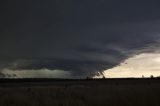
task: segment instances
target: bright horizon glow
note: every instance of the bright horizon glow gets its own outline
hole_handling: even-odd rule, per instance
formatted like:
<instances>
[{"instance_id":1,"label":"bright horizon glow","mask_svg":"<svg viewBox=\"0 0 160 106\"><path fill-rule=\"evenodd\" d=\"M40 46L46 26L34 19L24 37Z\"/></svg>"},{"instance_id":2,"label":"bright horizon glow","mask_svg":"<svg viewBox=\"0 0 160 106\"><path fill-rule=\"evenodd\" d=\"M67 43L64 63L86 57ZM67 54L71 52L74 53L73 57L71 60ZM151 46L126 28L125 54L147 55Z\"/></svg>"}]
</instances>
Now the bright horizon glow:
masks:
<instances>
[{"instance_id":1,"label":"bright horizon glow","mask_svg":"<svg viewBox=\"0 0 160 106\"><path fill-rule=\"evenodd\" d=\"M46 69L32 70L16 70L4 69L3 68L2 73L6 75L7 74L11 75L15 74L16 76L16 78L69 78L71 76L70 72L61 70L52 70ZM14 78L12 77L8 77L8 76L5 78Z\"/></svg>"},{"instance_id":2,"label":"bright horizon glow","mask_svg":"<svg viewBox=\"0 0 160 106\"><path fill-rule=\"evenodd\" d=\"M150 77L152 75L155 77L160 76L160 54L156 53L142 53L144 54L140 54L132 57L126 60L118 66L115 67L104 71L104 76L107 78L121 78L136 77L134 78L142 77L142 75L145 77ZM100 78L103 76L96 76L93 78Z\"/></svg>"}]
</instances>

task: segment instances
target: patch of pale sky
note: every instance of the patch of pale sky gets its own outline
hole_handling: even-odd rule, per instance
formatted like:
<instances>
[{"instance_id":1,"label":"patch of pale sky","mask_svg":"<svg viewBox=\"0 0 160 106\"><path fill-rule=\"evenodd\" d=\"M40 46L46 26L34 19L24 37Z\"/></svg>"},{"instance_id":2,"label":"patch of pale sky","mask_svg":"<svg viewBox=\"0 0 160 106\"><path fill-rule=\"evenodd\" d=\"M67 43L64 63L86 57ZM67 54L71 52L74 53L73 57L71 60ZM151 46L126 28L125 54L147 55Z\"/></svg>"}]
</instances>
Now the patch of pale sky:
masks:
<instances>
[{"instance_id":1,"label":"patch of pale sky","mask_svg":"<svg viewBox=\"0 0 160 106\"><path fill-rule=\"evenodd\" d=\"M156 53L144 53L142 54L136 55L132 57L125 60L124 62L117 66L111 69L105 70L104 69L104 74L106 78L118 78L135 77L142 77L142 75L146 77L150 77L151 75L156 76L154 77L160 76L160 54ZM96 78L99 76L95 76ZM98 77L103 77L101 76L100 76Z\"/></svg>"}]
</instances>

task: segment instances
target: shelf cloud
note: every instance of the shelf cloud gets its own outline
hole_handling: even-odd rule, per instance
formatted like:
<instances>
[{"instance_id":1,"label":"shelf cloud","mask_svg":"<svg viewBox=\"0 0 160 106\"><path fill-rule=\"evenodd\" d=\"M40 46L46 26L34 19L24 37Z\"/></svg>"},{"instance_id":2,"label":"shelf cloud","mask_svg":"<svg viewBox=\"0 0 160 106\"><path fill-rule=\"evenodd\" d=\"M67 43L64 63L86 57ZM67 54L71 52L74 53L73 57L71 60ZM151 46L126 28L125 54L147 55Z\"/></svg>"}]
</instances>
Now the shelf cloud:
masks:
<instances>
[{"instance_id":1,"label":"shelf cloud","mask_svg":"<svg viewBox=\"0 0 160 106\"><path fill-rule=\"evenodd\" d=\"M159 52L160 36L160 16L159 12L160 8L160 2L137 0L132 1L124 0L106 0L108 1L100 0L57 0L53 1L49 0L38 0L40 1L32 0L15 0L17 1L9 0L2 0L0 4L0 15L1 13L0 22L0 66L1 70L5 69L16 70L39 70L43 69L54 70L61 70L70 72L73 75L83 76L92 75L97 72L109 69L118 65L128 58L141 53Z\"/></svg>"}]
</instances>

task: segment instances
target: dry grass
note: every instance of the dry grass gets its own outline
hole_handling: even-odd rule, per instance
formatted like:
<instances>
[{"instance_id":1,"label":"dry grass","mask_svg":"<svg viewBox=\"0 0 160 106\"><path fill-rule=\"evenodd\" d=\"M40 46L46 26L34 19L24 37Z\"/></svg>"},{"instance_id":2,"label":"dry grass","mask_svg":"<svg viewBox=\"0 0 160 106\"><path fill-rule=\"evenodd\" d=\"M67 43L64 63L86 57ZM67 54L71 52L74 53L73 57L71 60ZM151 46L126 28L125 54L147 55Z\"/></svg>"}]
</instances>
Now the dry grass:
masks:
<instances>
[{"instance_id":1,"label":"dry grass","mask_svg":"<svg viewBox=\"0 0 160 106\"><path fill-rule=\"evenodd\" d=\"M71 84L67 85L65 82L65 84L55 85L43 86L45 85L35 86L31 86L25 87L21 86L13 87L0 87L0 106L160 106L160 84L130 84L122 84L124 83L116 84L118 83L112 84L104 84L106 83L96 84L98 83L93 84L87 83L89 84Z\"/></svg>"}]
</instances>

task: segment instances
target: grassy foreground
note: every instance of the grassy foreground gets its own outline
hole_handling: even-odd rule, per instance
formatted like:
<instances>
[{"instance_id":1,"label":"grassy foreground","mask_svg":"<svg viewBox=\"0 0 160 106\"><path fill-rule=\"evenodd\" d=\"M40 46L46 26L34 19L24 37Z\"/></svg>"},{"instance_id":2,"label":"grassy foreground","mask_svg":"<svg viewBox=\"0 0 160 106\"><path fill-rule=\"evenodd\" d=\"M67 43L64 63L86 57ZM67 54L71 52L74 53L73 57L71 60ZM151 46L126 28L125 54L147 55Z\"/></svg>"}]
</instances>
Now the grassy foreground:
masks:
<instances>
[{"instance_id":1,"label":"grassy foreground","mask_svg":"<svg viewBox=\"0 0 160 106\"><path fill-rule=\"evenodd\" d=\"M42 82L44 83L38 82L24 82L18 83L14 82L10 83L9 82L1 84L0 85L0 106L160 106L160 80L158 79L138 79L134 80L124 79L117 79L113 80L107 79L105 80L100 80L68 81L64 81Z\"/></svg>"}]
</instances>

